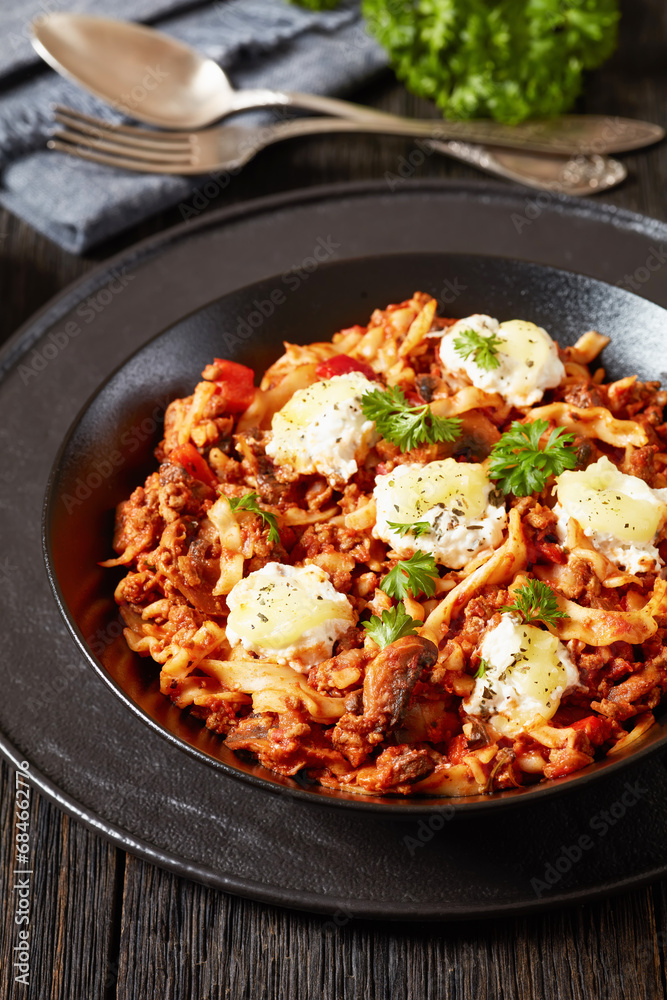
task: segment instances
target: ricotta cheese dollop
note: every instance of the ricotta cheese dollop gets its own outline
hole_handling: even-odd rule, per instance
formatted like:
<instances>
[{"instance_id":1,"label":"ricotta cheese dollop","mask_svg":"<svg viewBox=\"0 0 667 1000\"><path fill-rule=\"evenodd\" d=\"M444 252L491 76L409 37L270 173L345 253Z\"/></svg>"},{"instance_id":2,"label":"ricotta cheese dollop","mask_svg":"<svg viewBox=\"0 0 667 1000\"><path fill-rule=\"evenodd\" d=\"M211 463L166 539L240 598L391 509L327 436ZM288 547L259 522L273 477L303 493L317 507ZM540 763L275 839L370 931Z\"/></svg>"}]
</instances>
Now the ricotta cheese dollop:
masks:
<instances>
[{"instance_id":1,"label":"ricotta cheese dollop","mask_svg":"<svg viewBox=\"0 0 667 1000\"><path fill-rule=\"evenodd\" d=\"M566 471L556 479L556 491L558 502L553 510L558 516L557 532L562 543L566 540L568 520L573 517L597 549L613 562L630 573L646 572L661 568L663 563L655 544L656 536L667 520L667 489L653 489L642 479L622 472L604 455L584 471Z\"/></svg>"},{"instance_id":2,"label":"ricotta cheese dollop","mask_svg":"<svg viewBox=\"0 0 667 1000\"><path fill-rule=\"evenodd\" d=\"M566 647L547 631L531 625L519 624L514 614L504 613L499 624L487 632L479 649L480 655L487 665L484 674L476 679L474 691L462 704L466 713L488 719L502 735L513 736L541 722L550 720L557 710L564 692L578 683L579 675Z\"/></svg>"},{"instance_id":3,"label":"ricotta cheese dollop","mask_svg":"<svg viewBox=\"0 0 667 1000\"><path fill-rule=\"evenodd\" d=\"M443 366L453 372L464 371L474 386L488 392L497 392L510 404L517 407L531 406L540 401L546 389L557 386L565 375L565 369L559 357L556 344L545 330L528 321L515 320L499 323L497 319L481 314L475 314L458 321L445 332L440 345L440 356ZM487 370L476 363L474 356L464 359L455 346L456 339L470 329L484 337L494 335L499 338L496 356L498 367Z\"/></svg>"},{"instance_id":4,"label":"ricotta cheese dollop","mask_svg":"<svg viewBox=\"0 0 667 1000\"><path fill-rule=\"evenodd\" d=\"M391 473L377 477L374 492L377 512L374 535L387 543L402 557L416 550L432 553L436 562L454 569L463 568L481 549L497 547L502 541L506 520L506 509L481 464L456 462L451 458L422 465L412 463L397 466ZM417 522L428 526L428 530L420 528L420 533L402 533L388 523L411 524Z\"/></svg>"},{"instance_id":5,"label":"ricotta cheese dollop","mask_svg":"<svg viewBox=\"0 0 667 1000\"><path fill-rule=\"evenodd\" d=\"M272 435L266 449L266 454L279 464L289 466L301 474L319 473L327 478L332 485L349 480L357 471L370 446L378 439L373 421L367 420L361 409L360 401L363 394L377 389L378 385L357 371L319 381L305 389L298 390L273 418L271 427Z\"/></svg>"},{"instance_id":6,"label":"ricotta cheese dollop","mask_svg":"<svg viewBox=\"0 0 667 1000\"><path fill-rule=\"evenodd\" d=\"M356 615L346 596L336 591L323 570L316 566L297 567L274 562L270 562L237 583L227 596L229 612L226 634L231 646L239 645L262 658L288 664L300 672L306 672L310 666L330 657L334 643L356 620Z\"/></svg>"}]
</instances>

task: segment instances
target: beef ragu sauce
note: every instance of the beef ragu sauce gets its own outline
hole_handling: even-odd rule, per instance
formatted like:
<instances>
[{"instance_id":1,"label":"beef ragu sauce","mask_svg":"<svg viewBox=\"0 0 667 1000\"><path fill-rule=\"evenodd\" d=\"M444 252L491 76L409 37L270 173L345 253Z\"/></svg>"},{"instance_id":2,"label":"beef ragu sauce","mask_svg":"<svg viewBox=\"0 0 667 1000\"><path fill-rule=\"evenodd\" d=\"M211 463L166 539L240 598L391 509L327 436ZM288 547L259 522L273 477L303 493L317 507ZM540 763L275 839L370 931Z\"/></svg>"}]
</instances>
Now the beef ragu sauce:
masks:
<instances>
[{"instance_id":1,"label":"beef ragu sauce","mask_svg":"<svg viewBox=\"0 0 667 1000\"><path fill-rule=\"evenodd\" d=\"M478 315L456 321L435 316L435 300L417 292L410 300L374 312L368 324L336 332L331 342L290 345L254 388L252 371L231 361L212 360L191 396L171 402L156 455L160 467L118 507L112 565L128 568L116 591L131 649L160 663L160 688L175 704L201 718L234 752L253 755L268 769L361 794L466 795L516 787L567 775L631 743L648 730L667 687L665 562L667 558L667 428L662 420L667 394L631 375L608 385L596 359L608 340L592 330L566 349L533 324Z\"/></svg>"}]
</instances>

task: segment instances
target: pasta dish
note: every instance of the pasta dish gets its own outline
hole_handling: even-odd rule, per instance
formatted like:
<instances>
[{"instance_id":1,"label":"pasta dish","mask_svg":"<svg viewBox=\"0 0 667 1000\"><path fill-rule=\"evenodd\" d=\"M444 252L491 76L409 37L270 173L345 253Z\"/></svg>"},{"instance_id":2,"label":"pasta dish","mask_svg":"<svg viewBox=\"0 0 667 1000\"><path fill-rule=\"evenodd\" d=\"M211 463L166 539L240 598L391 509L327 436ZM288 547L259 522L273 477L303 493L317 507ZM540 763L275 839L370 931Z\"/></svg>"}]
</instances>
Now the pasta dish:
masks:
<instances>
[{"instance_id":1,"label":"pasta dish","mask_svg":"<svg viewBox=\"0 0 667 1000\"><path fill-rule=\"evenodd\" d=\"M528 785L570 774L640 738L655 721L653 713L667 690L667 426L663 419L667 393L631 374L610 383L596 360L609 339L594 331L583 332L575 346L559 347L548 331L528 321L476 314L457 320L437 316L435 299L418 291L411 299L373 312L368 323L337 331L330 342L289 344L255 387L253 370L233 361L212 359L190 396L170 402L156 456L159 466L117 509L112 566L127 569L115 592L130 649L160 664L160 690L179 708L195 714L236 753L248 754L276 773L301 776L327 788L376 795L470 795Z\"/></svg>"}]
</instances>

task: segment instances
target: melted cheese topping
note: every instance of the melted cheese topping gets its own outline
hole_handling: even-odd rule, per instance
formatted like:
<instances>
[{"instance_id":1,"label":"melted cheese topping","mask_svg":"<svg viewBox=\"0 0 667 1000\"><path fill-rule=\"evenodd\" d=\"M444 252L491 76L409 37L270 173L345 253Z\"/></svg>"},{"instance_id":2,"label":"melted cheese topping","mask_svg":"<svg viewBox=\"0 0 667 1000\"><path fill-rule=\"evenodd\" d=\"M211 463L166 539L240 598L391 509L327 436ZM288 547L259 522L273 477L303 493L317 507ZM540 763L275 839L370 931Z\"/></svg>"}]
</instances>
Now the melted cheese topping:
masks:
<instances>
[{"instance_id":1,"label":"melted cheese topping","mask_svg":"<svg viewBox=\"0 0 667 1000\"><path fill-rule=\"evenodd\" d=\"M518 624L515 614L505 613L499 624L486 634L479 651L488 667L481 678L477 678L471 696L463 702L463 708L469 714L489 718L493 726L503 735L512 736L552 718L566 689L578 683L579 675L565 646L547 631L531 625Z\"/></svg>"},{"instance_id":2,"label":"melted cheese topping","mask_svg":"<svg viewBox=\"0 0 667 1000\"><path fill-rule=\"evenodd\" d=\"M226 631L227 638L232 645L240 644L247 650L263 658L289 664L304 673L311 665L331 657L334 642L356 621L356 615L346 596L335 590L324 571L316 566L298 567L272 562L238 582L228 595L227 602L230 610Z\"/></svg>"},{"instance_id":3,"label":"melted cheese topping","mask_svg":"<svg viewBox=\"0 0 667 1000\"><path fill-rule=\"evenodd\" d=\"M440 348L440 357L444 367L452 371L464 371L474 386L489 392L497 392L509 403L517 407L528 407L540 401L546 389L557 386L565 375L565 369L559 358L557 346L546 331L532 323L521 320L512 320L499 324L497 320L486 315L476 314L459 321L449 328L443 337ZM485 337L494 334L500 338L496 356L500 366L488 371L478 365L472 356L465 360L458 352L454 344L457 337L468 330L472 330Z\"/></svg>"},{"instance_id":4,"label":"melted cheese topping","mask_svg":"<svg viewBox=\"0 0 667 1000\"><path fill-rule=\"evenodd\" d=\"M663 565L654 542L667 517L667 490L653 490L640 478L620 472L610 460L604 456L583 471L566 471L555 480L558 503L554 509L559 518L558 531L561 542L566 540L568 518L575 519L596 547L612 561L632 573L649 571Z\"/></svg>"},{"instance_id":5,"label":"melted cheese topping","mask_svg":"<svg viewBox=\"0 0 667 1000\"><path fill-rule=\"evenodd\" d=\"M476 553L485 548L496 548L502 541L507 518L504 505L495 505L496 493L481 464L461 463L450 458L425 465L411 464L398 465L392 473L377 477L374 491L377 513L374 535L389 544L400 556L408 555L417 550L432 553L437 563L456 569L464 567ZM389 521L400 524L426 522L431 528L423 534L415 535L409 532L402 536L389 525Z\"/></svg>"},{"instance_id":6,"label":"melted cheese topping","mask_svg":"<svg viewBox=\"0 0 667 1000\"><path fill-rule=\"evenodd\" d=\"M379 387L357 372L347 374L319 381L305 389L297 391L283 408L274 415L272 422L272 438L266 448L266 453L279 464L289 466L301 474L321 473L334 485L348 481L357 471L369 448L377 439L374 422L366 419L361 410L360 402L362 395Z\"/></svg>"}]
</instances>

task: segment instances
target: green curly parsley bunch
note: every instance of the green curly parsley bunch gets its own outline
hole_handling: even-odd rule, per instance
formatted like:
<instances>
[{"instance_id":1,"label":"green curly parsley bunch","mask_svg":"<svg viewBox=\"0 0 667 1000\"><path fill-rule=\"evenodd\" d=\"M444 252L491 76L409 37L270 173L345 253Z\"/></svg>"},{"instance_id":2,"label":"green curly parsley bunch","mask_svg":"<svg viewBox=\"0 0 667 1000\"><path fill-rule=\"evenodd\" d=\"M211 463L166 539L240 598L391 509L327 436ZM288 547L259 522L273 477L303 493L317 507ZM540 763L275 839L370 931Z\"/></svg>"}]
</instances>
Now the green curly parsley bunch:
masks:
<instances>
[{"instance_id":1,"label":"green curly parsley bunch","mask_svg":"<svg viewBox=\"0 0 667 1000\"><path fill-rule=\"evenodd\" d=\"M396 73L415 94L434 100L448 118L491 117L501 122L516 123L530 117L547 117L569 110L581 90L583 71L599 66L617 46L618 0L463 0L361 0L369 30L388 51Z\"/></svg>"},{"instance_id":2,"label":"green curly parsley bunch","mask_svg":"<svg viewBox=\"0 0 667 1000\"><path fill-rule=\"evenodd\" d=\"M361 0L368 30L388 52L395 72L413 93L434 100L448 119L490 117L505 123L517 123L531 117L547 117L568 111L581 91L583 73L600 65L615 50L619 15L619 0ZM308 6L330 6L330 0L308 0Z\"/></svg>"}]
</instances>

